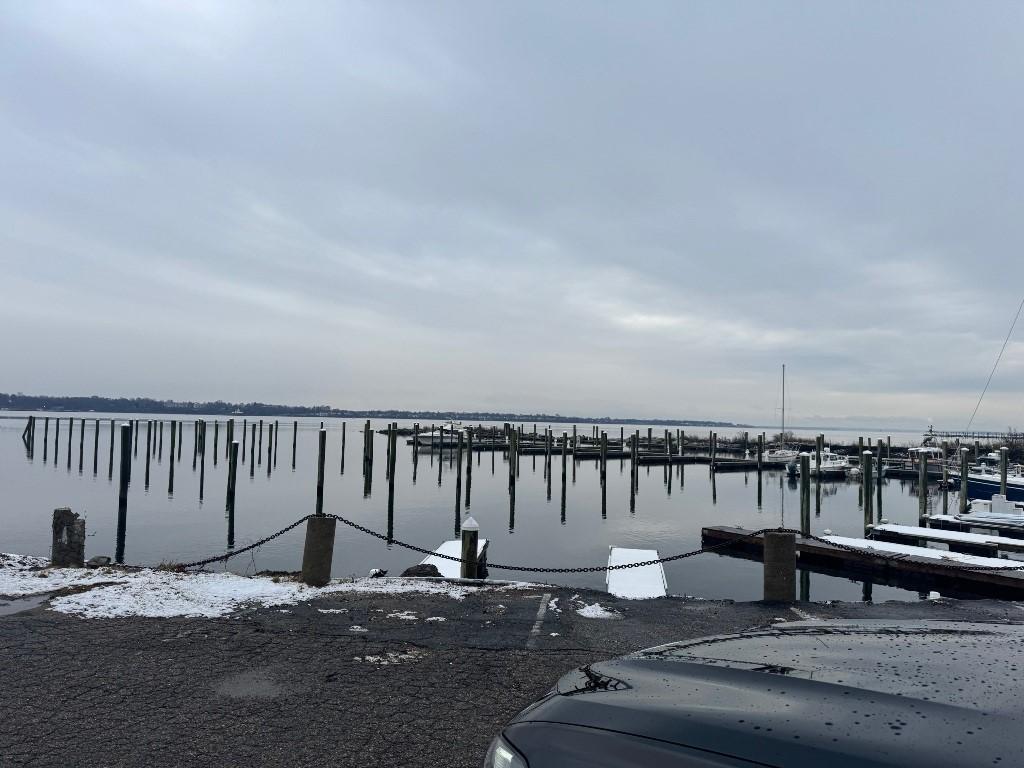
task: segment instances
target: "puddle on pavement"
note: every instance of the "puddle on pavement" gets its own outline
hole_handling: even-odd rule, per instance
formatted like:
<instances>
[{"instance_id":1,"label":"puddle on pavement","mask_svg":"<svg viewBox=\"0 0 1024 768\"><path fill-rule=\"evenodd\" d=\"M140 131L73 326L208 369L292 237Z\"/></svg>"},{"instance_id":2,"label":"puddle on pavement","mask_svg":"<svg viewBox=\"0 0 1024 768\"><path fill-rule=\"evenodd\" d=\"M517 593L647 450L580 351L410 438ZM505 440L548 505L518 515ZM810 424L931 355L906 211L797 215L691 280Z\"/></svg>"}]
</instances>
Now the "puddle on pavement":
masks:
<instances>
[{"instance_id":1,"label":"puddle on pavement","mask_svg":"<svg viewBox=\"0 0 1024 768\"><path fill-rule=\"evenodd\" d=\"M284 688L274 681L270 674L264 670L253 670L228 676L214 686L216 693L232 698L269 698L277 696L284 692Z\"/></svg>"},{"instance_id":2,"label":"puddle on pavement","mask_svg":"<svg viewBox=\"0 0 1024 768\"><path fill-rule=\"evenodd\" d=\"M31 610L45 603L48 599L48 595L9 599L0 598L0 617L7 616Z\"/></svg>"}]
</instances>

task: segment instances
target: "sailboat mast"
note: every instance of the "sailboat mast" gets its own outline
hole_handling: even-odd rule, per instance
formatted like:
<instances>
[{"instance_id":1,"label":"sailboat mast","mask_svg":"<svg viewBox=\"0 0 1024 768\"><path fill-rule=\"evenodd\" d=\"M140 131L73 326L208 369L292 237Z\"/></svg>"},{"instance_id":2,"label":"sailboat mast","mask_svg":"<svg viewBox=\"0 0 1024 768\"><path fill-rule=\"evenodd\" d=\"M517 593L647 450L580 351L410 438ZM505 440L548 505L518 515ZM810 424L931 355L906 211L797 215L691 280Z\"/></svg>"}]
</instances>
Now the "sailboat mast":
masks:
<instances>
[{"instance_id":1,"label":"sailboat mast","mask_svg":"<svg viewBox=\"0 0 1024 768\"><path fill-rule=\"evenodd\" d=\"M785 393L785 371L786 367L784 363L782 366L782 418L781 441L785 444L785 402L786 398Z\"/></svg>"}]
</instances>

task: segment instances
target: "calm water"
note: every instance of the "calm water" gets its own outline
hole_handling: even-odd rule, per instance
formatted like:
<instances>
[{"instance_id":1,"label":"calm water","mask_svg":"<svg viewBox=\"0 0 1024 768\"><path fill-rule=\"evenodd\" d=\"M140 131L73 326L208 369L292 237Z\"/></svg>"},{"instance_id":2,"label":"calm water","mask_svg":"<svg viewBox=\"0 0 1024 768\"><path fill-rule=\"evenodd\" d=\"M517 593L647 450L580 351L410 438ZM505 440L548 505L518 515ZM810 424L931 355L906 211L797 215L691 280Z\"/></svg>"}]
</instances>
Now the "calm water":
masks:
<instances>
[{"instance_id":1,"label":"calm water","mask_svg":"<svg viewBox=\"0 0 1024 768\"><path fill-rule=\"evenodd\" d=\"M563 501L560 456L555 458L549 492L542 456L522 456L513 511L509 502L507 461L502 453L474 453L471 489L462 488L461 506L480 523L482 536L490 540L489 561L559 567L604 565L610 544L655 549L663 556L698 548L703 525L738 525L753 529L781 525L799 527L799 487L778 471L758 473L721 473L712 478L706 466L641 468L634 511L630 510L629 461L610 460L603 495L596 461L570 463ZM115 555L118 452L115 446L113 477L109 477L109 414L101 414L97 471L93 473L94 415L88 414L80 469L80 422L76 417L68 467L68 414L63 415L55 456L55 421L52 417L44 462L44 423L37 421L35 455L29 460L20 439L26 419L0 417L0 551L48 555L52 509L67 505L87 518L87 555ZM204 500L199 499L200 471L192 469L193 421L184 421L184 446L175 469L173 494L168 492L170 428L164 425L162 458L151 458L149 488L145 482L146 415L140 418L140 439L129 492L125 562L141 564L191 560L224 551L227 545L225 427L221 418L218 462L213 462L213 418L208 418ZM236 502L235 547L241 547L315 510L318 419L298 420L296 467L292 468L292 419L282 420L276 466L268 476L266 455L251 475L248 451L239 469ZM455 536L457 471L450 455L421 450L414 465L412 448L400 437L396 471L393 534L396 539L431 548ZM324 420L328 435L324 509L386 533L389 485L385 477L386 435L375 435L375 460L370 494L365 495L361 463L362 421L348 421L344 472L341 465L342 421ZM708 554L665 565L670 592L711 598L760 599L762 574L760 563ZM422 556L338 525L333 576L365 575L373 566L398 574ZM812 532L862 536L863 523L858 482L823 482L819 512L812 492ZM239 573L300 568L302 527L253 552L229 561L229 568ZM883 515L892 522L917 524L918 500L916 483L887 479L883 489ZM862 583L811 573L810 598L861 600ZM546 581L603 589L604 573L555 575ZM876 585L873 599L919 599L918 593ZM941 491L931 488L928 502L931 509L942 508ZM529 578L528 574L491 570L492 578ZM688 428L688 434L707 435L705 428ZM241 436L242 419L236 420L236 439ZM618 426L604 428L617 438Z\"/></svg>"}]
</instances>

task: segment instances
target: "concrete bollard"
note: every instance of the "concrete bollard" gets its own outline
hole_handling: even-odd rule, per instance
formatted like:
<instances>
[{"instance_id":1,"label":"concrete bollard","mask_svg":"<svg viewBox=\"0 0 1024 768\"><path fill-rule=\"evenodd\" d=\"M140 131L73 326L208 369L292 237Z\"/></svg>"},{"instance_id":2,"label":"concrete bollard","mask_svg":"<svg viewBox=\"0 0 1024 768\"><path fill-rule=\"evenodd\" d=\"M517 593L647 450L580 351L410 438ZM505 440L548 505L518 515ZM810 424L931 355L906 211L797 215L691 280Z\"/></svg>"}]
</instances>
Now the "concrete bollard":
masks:
<instances>
[{"instance_id":1,"label":"concrete bollard","mask_svg":"<svg viewBox=\"0 0 1024 768\"><path fill-rule=\"evenodd\" d=\"M85 520L81 518L69 508L54 509L52 523L51 567L84 567L85 535Z\"/></svg>"},{"instance_id":2,"label":"concrete bollard","mask_svg":"<svg viewBox=\"0 0 1024 768\"><path fill-rule=\"evenodd\" d=\"M479 569L478 556L479 526L472 516L465 518L461 525L461 578L474 579L478 578Z\"/></svg>"},{"instance_id":3,"label":"concrete bollard","mask_svg":"<svg viewBox=\"0 0 1024 768\"><path fill-rule=\"evenodd\" d=\"M331 575L336 527L337 519L320 516L313 516L308 519L304 547L301 574L301 580L305 585L320 587L325 585L330 581Z\"/></svg>"},{"instance_id":4,"label":"concrete bollard","mask_svg":"<svg viewBox=\"0 0 1024 768\"><path fill-rule=\"evenodd\" d=\"M796 538L794 533L766 532L764 538L763 568L764 572L763 599L770 602L794 602L796 592Z\"/></svg>"}]
</instances>

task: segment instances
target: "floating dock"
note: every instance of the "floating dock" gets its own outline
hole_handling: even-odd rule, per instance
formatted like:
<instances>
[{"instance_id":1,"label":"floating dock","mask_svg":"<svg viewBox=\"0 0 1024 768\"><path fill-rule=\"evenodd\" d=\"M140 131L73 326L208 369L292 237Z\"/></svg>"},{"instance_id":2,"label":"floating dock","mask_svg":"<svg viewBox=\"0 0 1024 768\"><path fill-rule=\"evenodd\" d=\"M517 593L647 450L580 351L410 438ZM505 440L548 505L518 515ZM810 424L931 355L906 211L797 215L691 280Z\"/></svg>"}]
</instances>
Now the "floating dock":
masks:
<instances>
[{"instance_id":1,"label":"floating dock","mask_svg":"<svg viewBox=\"0 0 1024 768\"><path fill-rule=\"evenodd\" d=\"M929 528L891 524L878 524L871 527L871 537L878 540L899 543L910 543L921 547L922 542L945 544L952 550L960 550L972 553L983 553L989 556L998 557L1000 552L1011 553L1024 553L1024 539L1004 537L996 534L973 533L937 528Z\"/></svg>"},{"instance_id":2,"label":"floating dock","mask_svg":"<svg viewBox=\"0 0 1024 768\"><path fill-rule=\"evenodd\" d=\"M989 531L995 532L1002 536L1007 538L1024 539L1024 520L1019 523L1011 521L964 519L959 516L951 515L934 514L923 516L931 528L966 532Z\"/></svg>"},{"instance_id":3,"label":"floating dock","mask_svg":"<svg viewBox=\"0 0 1024 768\"><path fill-rule=\"evenodd\" d=\"M421 564L435 566L444 578L461 578L461 563L456 561L436 556L441 555L458 558L462 557L461 540L449 540L442 543L433 553L422 560ZM481 568L485 566L488 539L478 539L477 557Z\"/></svg>"},{"instance_id":4,"label":"floating dock","mask_svg":"<svg viewBox=\"0 0 1024 768\"><path fill-rule=\"evenodd\" d=\"M662 563L656 563L650 565L606 571L606 581L608 592L617 597L628 599L646 599L667 596L667 583ZM608 567L657 560L659 556L657 550L637 549L609 546Z\"/></svg>"},{"instance_id":5,"label":"floating dock","mask_svg":"<svg viewBox=\"0 0 1024 768\"><path fill-rule=\"evenodd\" d=\"M1012 568L1018 563L1001 558L983 557L931 548L836 536L824 537L828 543L797 536L798 568L858 580L866 578L880 583L912 589L935 589L952 596L987 596L1020 599L1024 594L1024 572L1009 570L972 570L968 568L948 569L949 565L973 565L986 568ZM735 547L719 551L725 555L752 556L759 561L763 553L763 536L750 537L751 531L744 528L718 526L702 528L702 542L706 546L734 543ZM857 549L848 550L835 545L849 546Z\"/></svg>"}]
</instances>

